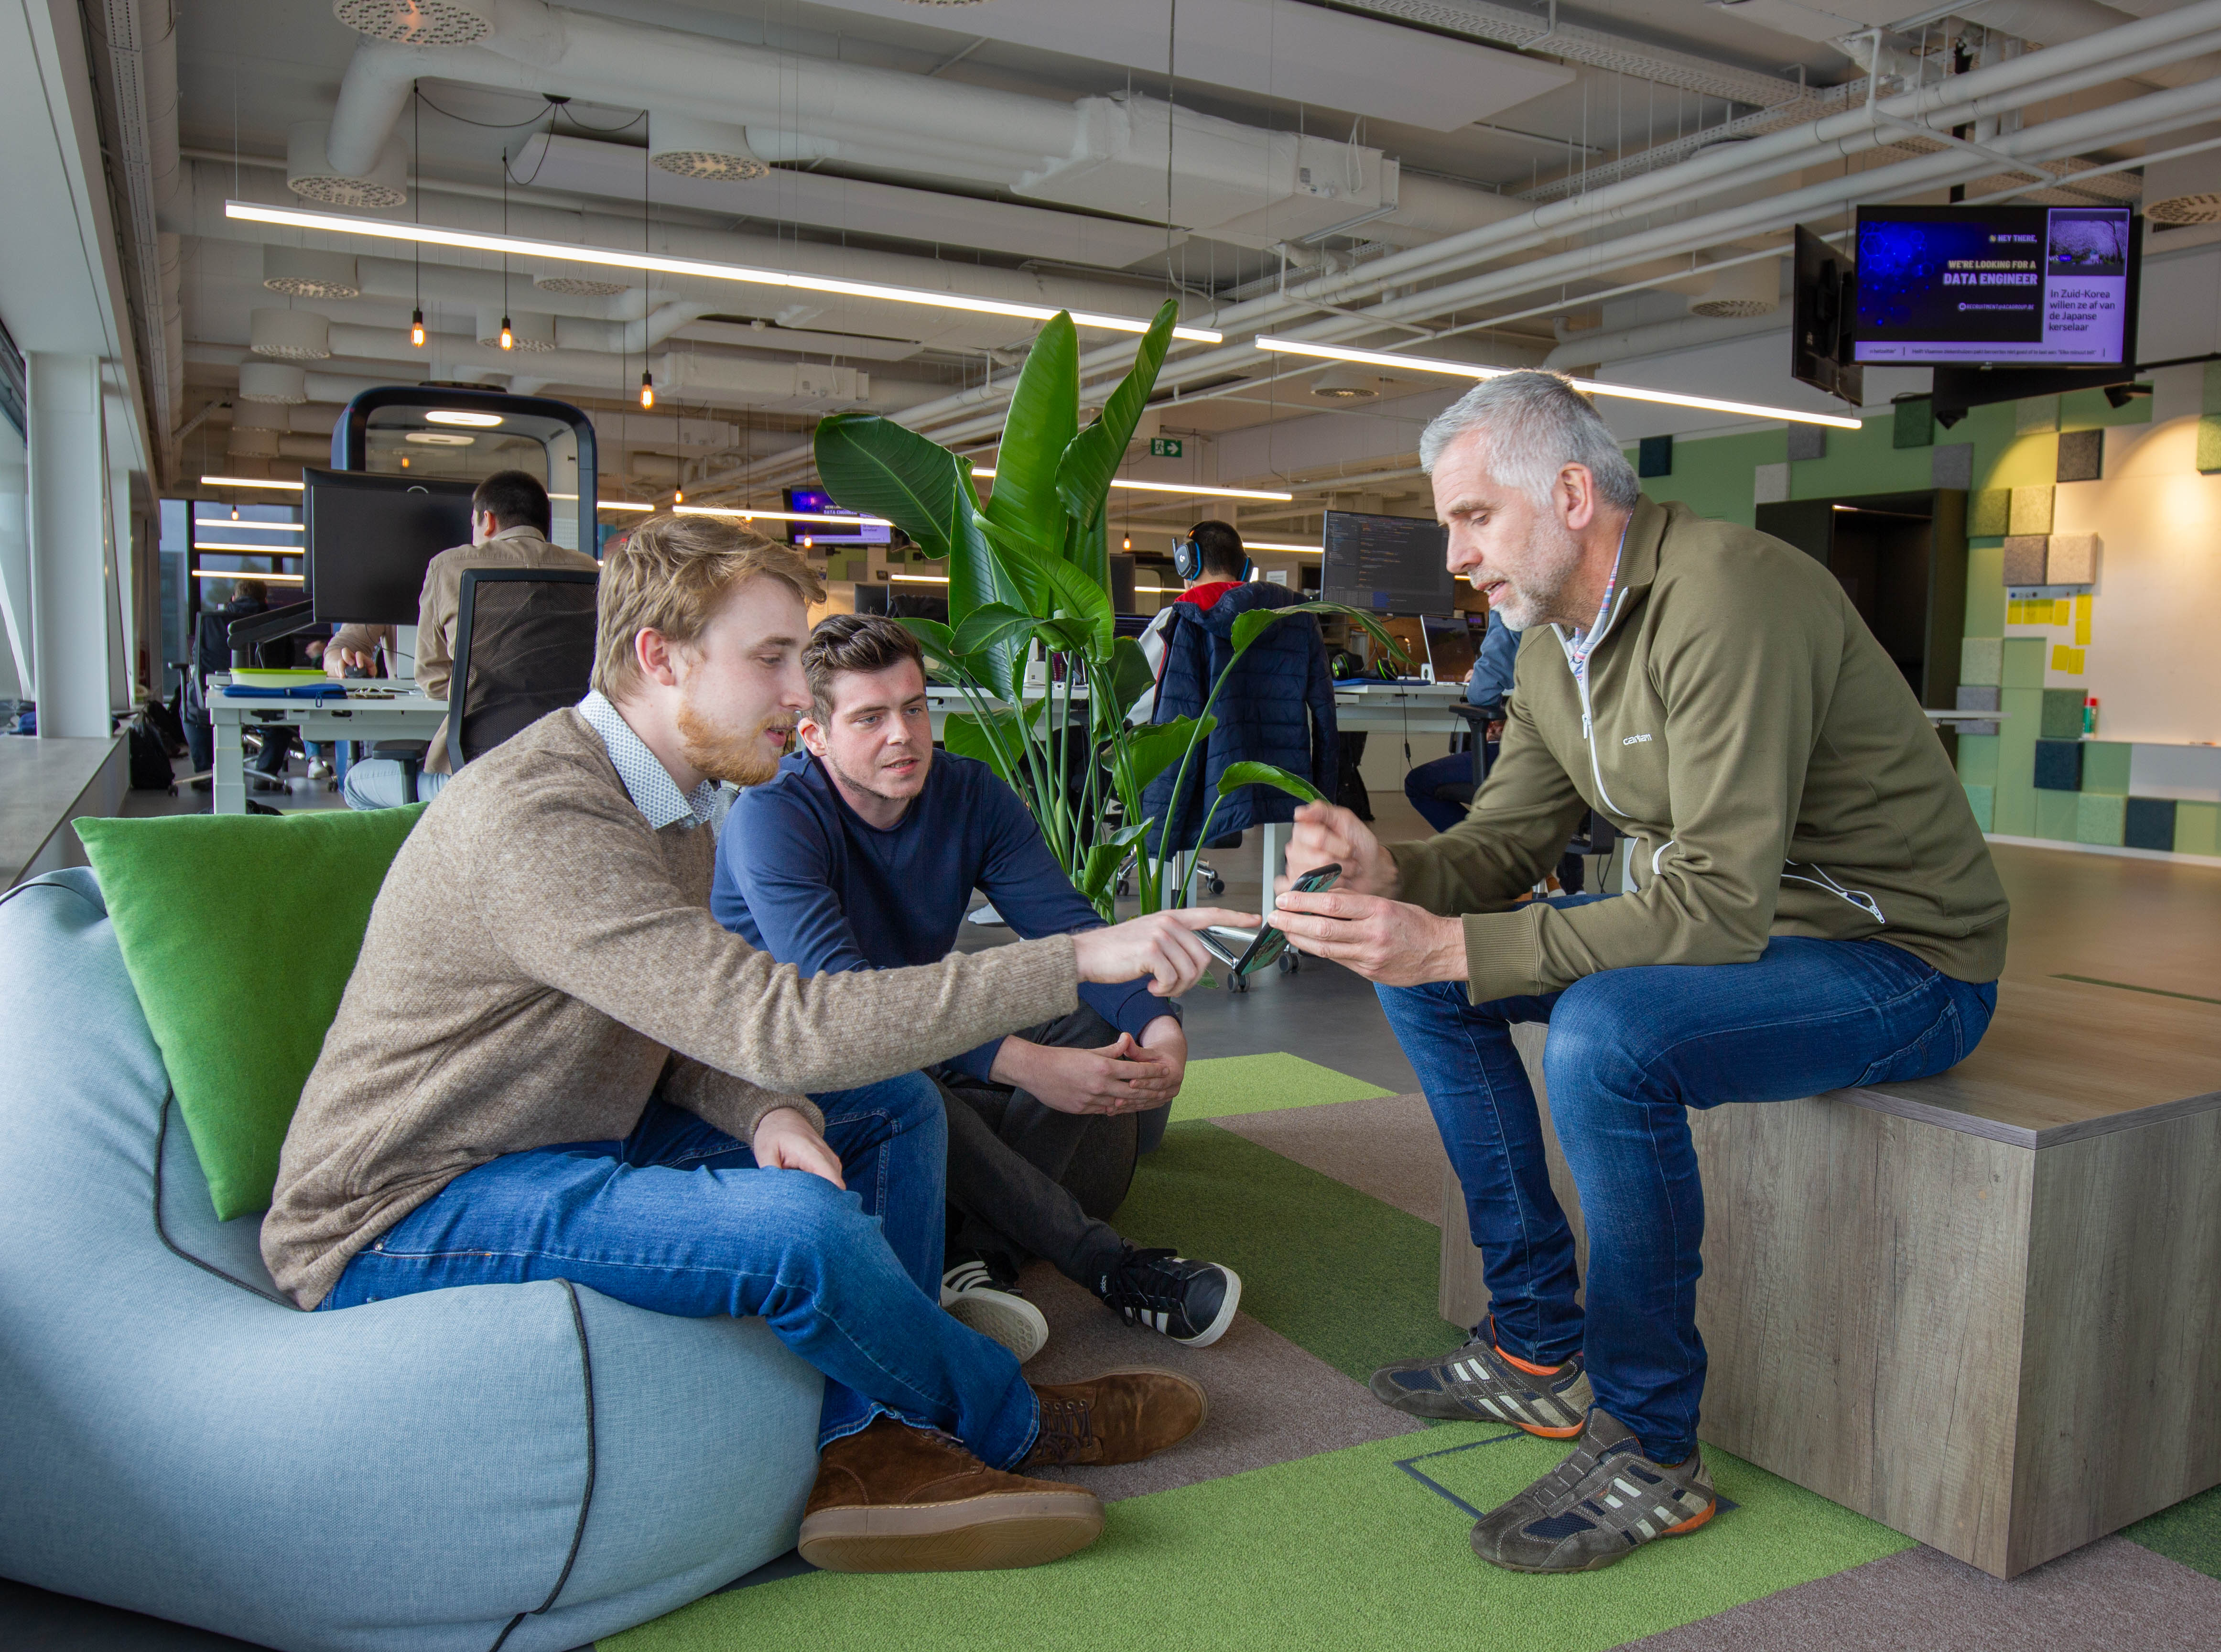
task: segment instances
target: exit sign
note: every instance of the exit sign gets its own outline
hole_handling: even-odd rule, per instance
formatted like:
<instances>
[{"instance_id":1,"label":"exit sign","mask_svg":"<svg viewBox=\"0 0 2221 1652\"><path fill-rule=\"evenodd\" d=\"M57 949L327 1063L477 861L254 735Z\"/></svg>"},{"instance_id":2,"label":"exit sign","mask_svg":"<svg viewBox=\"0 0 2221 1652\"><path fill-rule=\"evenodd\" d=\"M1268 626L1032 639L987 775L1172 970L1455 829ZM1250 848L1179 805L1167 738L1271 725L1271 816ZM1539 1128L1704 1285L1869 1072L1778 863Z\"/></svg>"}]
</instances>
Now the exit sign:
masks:
<instances>
[{"instance_id":1,"label":"exit sign","mask_svg":"<svg viewBox=\"0 0 2221 1652\"><path fill-rule=\"evenodd\" d=\"M1177 438L1154 437L1149 440L1149 455L1154 458L1167 458L1178 459L1184 456L1183 441Z\"/></svg>"}]
</instances>

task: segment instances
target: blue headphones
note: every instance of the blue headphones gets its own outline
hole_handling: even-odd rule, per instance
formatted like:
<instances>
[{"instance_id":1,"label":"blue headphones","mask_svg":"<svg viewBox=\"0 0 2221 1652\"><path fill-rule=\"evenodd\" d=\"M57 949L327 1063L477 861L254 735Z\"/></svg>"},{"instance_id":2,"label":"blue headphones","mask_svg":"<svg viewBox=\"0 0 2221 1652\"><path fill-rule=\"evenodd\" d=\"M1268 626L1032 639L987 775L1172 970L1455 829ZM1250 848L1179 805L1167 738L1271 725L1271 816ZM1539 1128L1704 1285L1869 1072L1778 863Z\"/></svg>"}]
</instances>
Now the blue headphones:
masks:
<instances>
[{"instance_id":1,"label":"blue headphones","mask_svg":"<svg viewBox=\"0 0 2221 1652\"><path fill-rule=\"evenodd\" d=\"M1175 546L1173 555L1176 575L1185 583L1195 582L1203 574L1202 553L1194 535L1193 529ZM1254 560L1248 557L1245 549L1243 565L1237 579L1246 583L1254 573Z\"/></svg>"}]
</instances>

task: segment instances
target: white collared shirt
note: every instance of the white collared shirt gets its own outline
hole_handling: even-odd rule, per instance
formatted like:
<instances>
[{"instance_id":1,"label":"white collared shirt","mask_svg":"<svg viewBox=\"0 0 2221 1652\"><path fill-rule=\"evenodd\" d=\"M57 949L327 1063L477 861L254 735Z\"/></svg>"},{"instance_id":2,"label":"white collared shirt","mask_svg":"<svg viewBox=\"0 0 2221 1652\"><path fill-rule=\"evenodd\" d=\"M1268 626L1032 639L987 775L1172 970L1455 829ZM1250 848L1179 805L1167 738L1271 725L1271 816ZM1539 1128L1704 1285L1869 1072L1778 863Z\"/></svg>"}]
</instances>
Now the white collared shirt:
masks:
<instances>
[{"instance_id":1,"label":"white collared shirt","mask_svg":"<svg viewBox=\"0 0 2221 1652\"><path fill-rule=\"evenodd\" d=\"M597 691L591 691L577 706L579 714L600 736L629 796L654 830L679 823L689 829L711 822L720 788L716 781L704 779L691 792L683 793L655 754L641 740L613 704Z\"/></svg>"}]
</instances>

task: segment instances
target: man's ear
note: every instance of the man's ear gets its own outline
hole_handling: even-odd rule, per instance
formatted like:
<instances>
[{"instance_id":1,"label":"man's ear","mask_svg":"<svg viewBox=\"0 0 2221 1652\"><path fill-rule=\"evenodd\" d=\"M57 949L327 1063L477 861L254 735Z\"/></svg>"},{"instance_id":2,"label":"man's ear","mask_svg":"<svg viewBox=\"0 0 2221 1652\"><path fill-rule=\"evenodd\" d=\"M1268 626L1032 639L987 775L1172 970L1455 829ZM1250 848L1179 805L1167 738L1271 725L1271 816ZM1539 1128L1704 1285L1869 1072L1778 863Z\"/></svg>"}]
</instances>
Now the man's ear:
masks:
<instances>
[{"instance_id":1,"label":"man's ear","mask_svg":"<svg viewBox=\"0 0 2221 1652\"><path fill-rule=\"evenodd\" d=\"M667 688L678 685L674 645L661 633L653 628L641 628L635 635L633 644L636 666L643 681L654 681Z\"/></svg>"},{"instance_id":2,"label":"man's ear","mask_svg":"<svg viewBox=\"0 0 2221 1652\"><path fill-rule=\"evenodd\" d=\"M1557 498L1562 520L1569 530L1580 534L1595 521L1597 498L1592 474L1585 465L1569 463L1562 466L1558 479Z\"/></svg>"},{"instance_id":3,"label":"man's ear","mask_svg":"<svg viewBox=\"0 0 2221 1652\"><path fill-rule=\"evenodd\" d=\"M825 730L816 720L814 711L803 713L797 722L797 736L802 745L813 755L822 759L827 755L829 748Z\"/></svg>"}]
</instances>

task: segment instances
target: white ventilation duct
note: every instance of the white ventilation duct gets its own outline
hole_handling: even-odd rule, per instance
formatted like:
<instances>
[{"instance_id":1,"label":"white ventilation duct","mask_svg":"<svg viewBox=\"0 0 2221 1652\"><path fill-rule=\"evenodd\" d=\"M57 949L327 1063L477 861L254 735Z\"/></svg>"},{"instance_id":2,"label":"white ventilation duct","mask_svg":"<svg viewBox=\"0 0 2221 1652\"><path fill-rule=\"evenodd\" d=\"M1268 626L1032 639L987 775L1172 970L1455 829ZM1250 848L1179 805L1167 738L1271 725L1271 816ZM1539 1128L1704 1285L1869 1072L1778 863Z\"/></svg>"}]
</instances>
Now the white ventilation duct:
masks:
<instances>
[{"instance_id":1,"label":"white ventilation duct","mask_svg":"<svg viewBox=\"0 0 2221 1652\"><path fill-rule=\"evenodd\" d=\"M310 401L305 369L274 361L242 363L240 369L239 399L244 403L283 405L299 405Z\"/></svg>"},{"instance_id":2,"label":"white ventilation duct","mask_svg":"<svg viewBox=\"0 0 2221 1652\"><path fill-rule=\"evenodd\" d=\"M282 309L254 309L250 315L250 350L255 354L281 361L322 360L331 355L328 318L315 312Z\"/></svg>"},{"instance_id":3,"label":"white ventilation duct","mask_svg":"<svg viewBox=\"0 0 2221 1652\"><path fill-rule=\"evenodd\" d=\"M226 452L231 456L271 458L278 455L280 433L273 429L257 429L235 425L227 439Z\"/></svg>"},{"instance_id":4,"label":"white ventilation duct","mask_svg":"<svg viewBox=\"0 0 2221 1652\"><path fill-rule=\"evenodd\" d=\"M297 196L324 205L370 210L391 209L404 204L407 199L407 158L397 135L389 128L367 154L359 171L349 172L335 166L328 157L329 123L311 122L297 123L289 132L286 167L288 188Z\"/></svg>"},{"instance_id":5,"label":"white ventilation duct","mask_svg":"<svg viewBox=\"0 0 2221 1652\"><path fill-rule=\"evenodd\" d=\"M742 182L766 176L772 169L750 146L744 127L679 113L654 113L650 117L650 160L656 168L676 176L725 182Z\"/></svg>"},{"instance_id":6,"label":"white ventilation duct","mask_svg":"<svg viewBox=\"0 0 2221 1652\"><path fill-rule=\"evenodd\" d=\"M291 297L317 299L353 298L360 296L361 289L354 258L342 253L281 245L267 245L263 248L264 288Z\"/></svg>"},{"instance_id":7,"label":"white ventilation duct","mask_svg":"<svg viewBox=\"0 0 2221 1652\"><path fill-rule=\"evenodd\" d=\"M1755 261L1732 266L1714 274L1688 305L1691 315L1712 318L1753 317L1770 315L1780 307L1780 260L1763 259Z\"/></svg>"},{"instance_id":8,"label":"white ventilation duct","mask_svg":"<svg viewBox=\"0 0 2221 1652\"><path fill-rule=\"evenodd\" d=\"M482 304L477 310L477 342L489 347L500 348L500 335L504 321L510 324L513 352L538 354L557 348L555 317L550 315L506 310Z\"/></svg>"}]
</instances>

